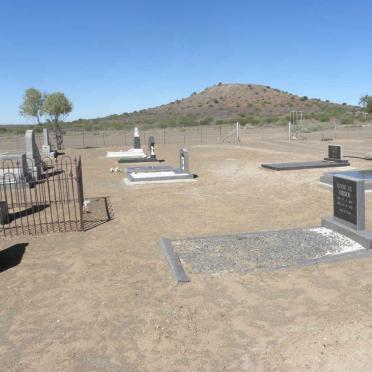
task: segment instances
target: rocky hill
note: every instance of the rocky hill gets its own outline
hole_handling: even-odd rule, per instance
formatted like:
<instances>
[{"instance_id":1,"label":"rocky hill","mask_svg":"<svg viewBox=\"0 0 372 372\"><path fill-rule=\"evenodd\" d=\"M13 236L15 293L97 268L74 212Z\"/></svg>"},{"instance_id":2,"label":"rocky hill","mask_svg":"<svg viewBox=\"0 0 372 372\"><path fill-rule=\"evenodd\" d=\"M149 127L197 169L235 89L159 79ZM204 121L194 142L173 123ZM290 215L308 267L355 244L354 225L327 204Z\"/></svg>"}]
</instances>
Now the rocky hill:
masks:
<instances>
[{"instance_id":1,"label":"rocky hill","mask_svg":"<svg viewBox=\"0 0 372 372\"><path fill-rule=\"evenodd\" d=\"M254 125L264 121L273 122L281 121L286 122L289 112L294 110L303 111L307 116L326 122L330 117L351 116L360 109L357 107L324 101L314 98L302 97L267 86L250 84L223 84L219 83L198 93L194 92L189 97L181 99L156 107L130 113L117 114L102 118L87 120L79 120L72 123L82 125L92 124L98 126L105 125L110 126L115 125L136 124L159 125L163 126L204 124L228 122L238 120L244 124L250 123Z\"/></svg>"}]
</instances>

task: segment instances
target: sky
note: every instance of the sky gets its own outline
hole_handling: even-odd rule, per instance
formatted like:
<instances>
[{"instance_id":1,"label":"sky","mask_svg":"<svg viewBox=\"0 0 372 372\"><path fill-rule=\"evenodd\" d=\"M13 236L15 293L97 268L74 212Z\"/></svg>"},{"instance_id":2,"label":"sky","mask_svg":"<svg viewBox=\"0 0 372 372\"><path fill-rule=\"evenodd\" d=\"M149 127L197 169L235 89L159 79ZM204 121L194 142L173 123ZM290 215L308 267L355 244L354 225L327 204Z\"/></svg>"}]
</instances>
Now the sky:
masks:
<instances>
[{"instance_id":1,"label":"sky","mask_svg":"<svg viewBox=\"0 0 372 372\"><path fill-rule=\"evenodd\" d=\"M94 118L152 107L185 97L217 83L250 83L267 85L296 94L342 103L357 104L361 95L372 94L372 2L368 0L312 0L302 1L282 0L250 1L190 0L186 1L170 0L145 1L95 0L0 0L0 124L32 123L19 115L19 109L25 89L34 87L44 92L63 91L75 106L68 119Z\"/></svg>"}]
</instances>

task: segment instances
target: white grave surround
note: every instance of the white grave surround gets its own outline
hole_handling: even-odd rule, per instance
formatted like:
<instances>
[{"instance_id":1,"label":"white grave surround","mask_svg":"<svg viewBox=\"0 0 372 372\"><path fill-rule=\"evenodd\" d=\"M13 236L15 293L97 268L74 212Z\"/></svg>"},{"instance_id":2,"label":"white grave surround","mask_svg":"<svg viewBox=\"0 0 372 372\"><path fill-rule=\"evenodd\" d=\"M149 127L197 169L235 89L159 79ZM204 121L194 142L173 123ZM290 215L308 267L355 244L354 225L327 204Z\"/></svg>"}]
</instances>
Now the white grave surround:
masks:
<instances>
[{"instance_id":1,"label":"white grave surround","mask_svg":"<svg viewBox=\"0 0 372 372\"><path fill-rule=\"evenodd\" d=\"M132 148L127 151L123 151L123 150L115 152L111 152L107 151L106 158L118 158L116 157L127 159L133 159L137 158L138 159L145 158L147 157L142 148ZM134 144L139 138L139 132L137 127L135 128L134 129ZM140 143L139 140L138 143Z\"/></svg>"},{"instance_id":2,"label":"white grave surround","mask_svg":"<svg viewBox=\"0 0 372 372\"><path fill-rule=\"evenodd\" d=\"M143 167L129 168L127 171L127 178L124 179L125 184L129 185L138 184L163 183L186 182L191 182L195 181L194 176L186 171L179 168L175 168L168 166L161 166L157 167Z\"/></svg>"},{"instance_id":3,"label":"white grave surround","mask_svg":"<svg viewBox=\"0 0 372 372\"><path fill-rule=\"evenodd\" d=\"M143 149L135 149L133 148L127 151L107 152L106 157L107 158L124 158L128 159L137 158L146 158L146 154L144 153Z\"/></svg>"}]
</instances>

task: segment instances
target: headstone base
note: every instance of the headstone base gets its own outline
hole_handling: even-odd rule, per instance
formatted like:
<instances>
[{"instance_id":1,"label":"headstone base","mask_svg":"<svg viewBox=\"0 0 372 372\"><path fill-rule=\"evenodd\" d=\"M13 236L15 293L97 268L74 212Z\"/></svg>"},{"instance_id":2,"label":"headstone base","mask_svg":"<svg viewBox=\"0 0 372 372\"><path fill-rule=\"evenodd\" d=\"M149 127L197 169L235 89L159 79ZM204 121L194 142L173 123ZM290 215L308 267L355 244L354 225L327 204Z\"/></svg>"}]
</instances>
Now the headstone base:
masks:
<instances>
[{"instance_id":1,"label":"headstone base","mask_svg":"<svg viewBox=\"0 0 372 372\"><path fill-rule=\"evenodd\" d=\"M122 158L118 160L118 163L132 163L149 162L159 162L159 161L156 157L136 158Z\"/></svg>"},{"instance_id":2,"label":"headstone base","mask_svg":"<svg viewBox=\"0 0 372 372\"><path fill-rule=\"evenodd\" d=\"M322 218L321 222L321 226L335 231L357 242L367 249L372 249L372 232L368 230L356 230L352 228L344 225L346 223L339 222L336 217L330 217Z\"/></svg>"}]
</instances>

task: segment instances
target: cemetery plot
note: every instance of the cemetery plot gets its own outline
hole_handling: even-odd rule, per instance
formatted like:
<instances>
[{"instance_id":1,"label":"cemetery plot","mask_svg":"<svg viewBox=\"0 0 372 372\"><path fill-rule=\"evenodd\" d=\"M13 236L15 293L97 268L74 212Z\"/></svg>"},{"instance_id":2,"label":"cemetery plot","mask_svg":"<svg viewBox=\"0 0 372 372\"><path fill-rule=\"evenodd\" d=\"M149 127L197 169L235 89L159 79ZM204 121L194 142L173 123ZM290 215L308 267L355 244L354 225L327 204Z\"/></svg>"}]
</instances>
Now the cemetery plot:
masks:
<instances>
[{"instance_id":1,"label":"cemetery plot","mask_svg":"<svg viewBox=\"0 0 372 372\"><path fill-rule=\"evenodd\" d=\"M138 128L135 128L134 131L133 143L133 147L127 151L109 152L108 151L106 157L111 158L115 158L119 157L118 163L127 163L148 162L157 162L158 160L155 153L155 139L152 135L148 139L148 154L146 155L141 147L141 143Z\"/></svg>"},{"instance_id":2,"label":"cemetery plot","mask_svg":"<svg viewBox=\"0 0 372 372\"><path fill-rule=\"evenodd\" d=\"M327 161L323 160L323 161L300 162L280 163L268 163L260 165L264 168L270 169L278 171L289 170L311 169L318 168L324 168L339 167L348 166L349 164L340 163L331 161Z\"/></svg>"},{"instance_id":3,"label":"cemetery plot","mask_svg":"<svg viewBox=\"0 0 372 372\"><path fill-rule=\"evenodd\" d=\"M299 162L279 163L268 163L260 165L264 168L280 171L285 170L298 170L302 169L323 168L349 166L350 164L348 160L343 159L343 150L341 145L328 145L328 157L324 158L324 160L318 161Z\"/></svg>"},{"instance_id":4,"label":"cemetery plot","mask_svg":"<svg viewBox=\"0 0 372 372\"><path fill-rule=\"evenodd\" d=\"M127 178L125 181L127 185L134 184L152 183L161 182L173 182L190 181L194 180L195 176L189 172L189 162L188 151L185 149L181 149L179 153L180 164L180 168L175 168L171 166L165 165L158 166L136 167L129 167L127 170Z\"/></svg>"},{"instance_id":5,"label":"cemetery plot","mask_svg":"<svg viewBox=\"0 0 372 372\"><path fill-rule=\"evenodd\" d=\"M307 265L359 256L368 252L364 247L352 240L338 233L326 228L318 228L298 229L251 233L245 233L237 235L214 237L195 238L175 240L171 241L172 254L166 257L172 269L178 266L173 262L179 258L186 273L191 274L206 274L213 275L227 273L233 273L244 274L249 272L273 270L300 265Z\"/></svg>"}]
</instances>

